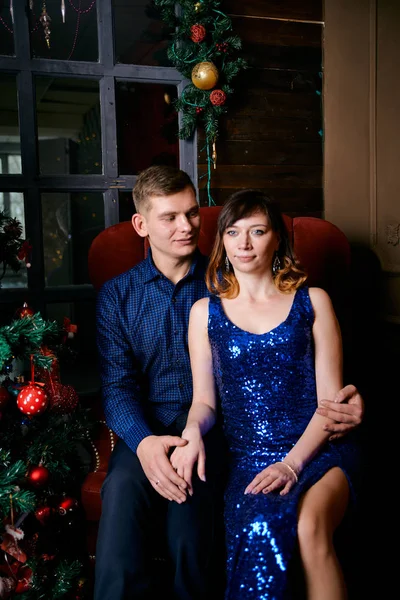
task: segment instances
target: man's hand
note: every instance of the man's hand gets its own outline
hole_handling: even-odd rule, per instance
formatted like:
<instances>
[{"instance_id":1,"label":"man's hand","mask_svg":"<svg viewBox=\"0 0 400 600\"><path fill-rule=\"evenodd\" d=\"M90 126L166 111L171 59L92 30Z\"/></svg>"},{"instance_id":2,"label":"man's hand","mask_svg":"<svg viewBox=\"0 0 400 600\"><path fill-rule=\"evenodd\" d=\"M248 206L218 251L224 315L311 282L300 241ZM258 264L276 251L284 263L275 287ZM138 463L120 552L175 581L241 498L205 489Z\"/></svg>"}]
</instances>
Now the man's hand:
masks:
<instances>
[{"instance_id":1,"label":"man's hand","mask_svg":"<svg viewBox=\"0 0 400 600\"><path fill-rule=\"evenodd\" d=\"M177 436L169 436L171 435L159 436L152 435L143 439L137 447L137 455L146 476L155 490L162 496L171 501L173 500L180 504L186 500L186 494L187 484L184 479L177 474L171 465L169 458L169 452L172 447L178 447L187 445L187 441Z\"/></svg>"},{"instance_id":2,"label":"man's hand","mask_svg":"<svg viewBox=\"0 0 400 600\"><path fill-rule=\"evenodd\" d=\"M364 401L360 394L354 385L348 385L337 393L333 401L326 400L322 400L316 412L321 415L332 419L332 423L325 425L324 429L334 434L328 439L331 441L341 437L358 426L362 422L364 414Z\"/></svg>"}]
</instances>

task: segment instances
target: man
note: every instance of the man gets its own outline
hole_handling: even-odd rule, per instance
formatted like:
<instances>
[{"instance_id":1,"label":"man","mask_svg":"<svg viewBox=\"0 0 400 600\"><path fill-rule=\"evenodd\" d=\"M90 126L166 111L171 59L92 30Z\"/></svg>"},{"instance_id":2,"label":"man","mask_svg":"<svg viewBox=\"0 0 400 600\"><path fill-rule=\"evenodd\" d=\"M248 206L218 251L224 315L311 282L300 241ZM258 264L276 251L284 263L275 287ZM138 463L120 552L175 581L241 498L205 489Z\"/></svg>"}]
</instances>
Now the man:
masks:
<instances>
[{"instance_id":1,"label":"man","mask_svg":"<svg viewBox=\"0 0 400 600\"><path fill-rule=\"evenodd\" d=\"M108 473L102 489L102 510L96 555L95 600L120 600L152 598L154 594L151 575L151 553L155 538L165 539L171 562L171 590L165 581L163 596L181 600L196 600L222 597L223 553L218 550L218 527L222 520L220 511L224 466L224 443L218 427L211 430L206 441L207 478L204 482L193 476L193 493L189 493L186 483L172 468L169 458L172 448L187 444L181 437L192 398L191 372L187 346L187 328L190 309L196 300L208 294L204 281L207 259L196 249L200 226L200 216L194 186L187 174L172 167L154 166L142 172L133 191L136 212L132 218L133 227L139 235L148 239L151 248L148 257L129 271L106 283L99 293L97 308L97 325L104 408L107 424L119 437L111 458ZM354 386L349 386L340 392L337 402L329 402L319 411L333 419L331 430L333 436L341 435L362 422L363 402Z\"/></svg>"}]
</instances>

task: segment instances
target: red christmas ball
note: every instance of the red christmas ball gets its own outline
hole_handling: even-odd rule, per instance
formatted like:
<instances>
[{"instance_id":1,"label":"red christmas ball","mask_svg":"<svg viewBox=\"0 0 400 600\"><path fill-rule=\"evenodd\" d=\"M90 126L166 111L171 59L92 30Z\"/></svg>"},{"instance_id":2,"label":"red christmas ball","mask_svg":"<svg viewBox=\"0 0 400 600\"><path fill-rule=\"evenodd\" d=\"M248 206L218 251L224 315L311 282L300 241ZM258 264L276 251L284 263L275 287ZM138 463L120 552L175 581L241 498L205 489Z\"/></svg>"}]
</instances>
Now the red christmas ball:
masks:
<instances>
[{"instance_id":1,"label":"red christmas ball","mask_svg":"<svg viewBox=\"0 0 400 600\"><path fill-rule=\"evenodd\" d=\"M59 504L58 507L58 511L61 516L65 516L68 512L74 512L78 507L78 501L74 498L66 496Z\"/></svg>"},{"instance_id":2,"label":"red christmas ball","mask_svg":"<svg viewBox=\"0 0 400 600\"><path fill-rule=\"evenodd\" d=\"M4 410L10 398L10 394L7 389L3 386L0 386L0 410Z\"/></svg>"},{"instance_id":3,"label":"red christmas ball","mask_svg":"<svg viewBox=\"0 0 400 600\"><path fill-rule=\"evenodd\" d=\"M211 91L210 97L210 101L213 105L218 106L220 106L224 104L226 100L226 94L222 90L218 89Z\"/></svg>"},{"instance_id":4,"label":"red christmas ball","mask_svg":"<svg viewBox=\"0 0 400 600\"><path fill-rule=\"evenodd\" d=\"M40 487L44 486L47 482L50 474L47 468L43 466L34 466L29 470L27 478L30 483L36 487Z\"/></svg>"},{"instance_id":5,"label":"red christmas ball","mask_svg":"<svg viewBox=\"0 0 400 600\"><path fill-rule=\"evenodd\" d=\"M206 36L206 30L204 26L199 24L196 24L191 27L190 32L191 30L191 35L190 37L193 42L198 43L202 42Z\"/></svg>"},{"instance_id":6,"label":"red christmas ball","mask_svg":"<svg viewBox=\"0 0 400 600\"><path fill-rule=\"evenodd\" d=\"M78 392L70 385L66 385L59 383L54 383L46 388L49 393L49 410L52 412L62 414L67 414L73 412L78 404L79 400Z\"/></svg>"},{"instance_id":7,"label":"red christmas ball","mask_svg":"<svg viewBox=\"0 0 400 600\"><path fill-rule=\"evenodd\" d=\"M15 314L15 318L19 318L30 317L34 315L34 311L30 308L26 302L24 302L23 306L18 309L17 310Z\"/></svg>"},{"instance_id":8,"label":"red christmas ball","mask_svg":"<svg viewBox=\"0 0 400 600\"><path fill-rule=\"evenodd\" d=\"M46 410L48 403L48 396L41 386L32 383L22 388L17 397L17 406L25 415L32 416L37 416Z\"/></svg>"},{"instance_id":9,"label":"red christmas ball","mask_svg":"<svg viewBox=\"0 0 400 600\"><path fill-rule=\"evenodd\" d=\"M49 521L53 513L53 509L51 507L47 506L42 506L38 508L37 508L34 513L36 518L43 526L47 524Z\"/></svg>"}]
</instances>

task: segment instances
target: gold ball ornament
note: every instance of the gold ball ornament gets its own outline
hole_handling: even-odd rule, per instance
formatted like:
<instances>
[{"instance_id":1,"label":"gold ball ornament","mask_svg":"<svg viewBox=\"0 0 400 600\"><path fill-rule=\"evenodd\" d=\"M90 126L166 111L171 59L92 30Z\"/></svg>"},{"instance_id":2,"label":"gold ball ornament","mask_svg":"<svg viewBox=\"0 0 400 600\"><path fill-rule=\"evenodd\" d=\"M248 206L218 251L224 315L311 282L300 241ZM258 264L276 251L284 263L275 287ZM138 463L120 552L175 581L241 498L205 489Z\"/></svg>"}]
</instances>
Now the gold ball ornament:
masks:
<instances>
[{"instance_id":1,"label":"gold ball ornament","mask_svg":"<svg viewBox=\"0 0 400 600\"><path fill-rule=\"evenodd\" d=\"M191 74L192 82L198 89L204 90L208 90L213 88L216 84L218 80L219 74L218 70L212 62L201 62L196 65L193 69Z\"/></svg>"},{"instance_id":2,"label":"gold ball ornament","mask_svg":"<svg viewBox=\"0 0 400 600\"><path fill-rule=\"evenodd\" d=\"M194 9L196 13L197 13L201 12L203 8L202 3L203 2L196 2L194 5Z\"/></svg>"}]
</instances>

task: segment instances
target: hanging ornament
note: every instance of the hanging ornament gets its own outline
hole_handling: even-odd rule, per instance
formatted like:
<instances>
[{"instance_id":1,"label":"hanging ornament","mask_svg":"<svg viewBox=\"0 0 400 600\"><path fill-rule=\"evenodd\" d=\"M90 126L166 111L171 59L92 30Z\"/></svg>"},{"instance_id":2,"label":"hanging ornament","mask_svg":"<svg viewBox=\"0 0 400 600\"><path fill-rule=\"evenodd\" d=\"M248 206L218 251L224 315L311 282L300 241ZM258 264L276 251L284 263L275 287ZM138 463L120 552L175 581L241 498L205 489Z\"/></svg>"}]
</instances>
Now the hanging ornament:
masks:
<instances>
[{"instance_id":1,"label":"hanging ornament","mask_svg":"<svg viewBox=\"0 0 400 600\"><path fill-rule=\"evenodd\" d=\"M29 7L32 12L33 9L33 0L29 0Z\"/></svg>"},{"instance_id":2,"label":"hanging ornament","mask_svg":"<svg viewBox=\"0 0 400 600\"><path fill-rule=\"evenodd\" d=\"M221 106L225 104L226 100L226 95L224 91L219 89L215 89L217 90L213 90L210 94L210 102L215 106Z\"/></svg>"},{"instance_id":3,"label":"hanging ornament","mask_svg":"<svg viewBox=\"0 0 400 600\"><path fill-rule=\"evenodd\" d=\"M29 242L28 240L25 240L22 245L19 251L18 250L17 258L21 261L25 261L25 264L27 268L31 268L31 260L32 246Z\"/></svg>"},{"instance_id":4,"label":"hanging ornament","mask_svg":"<svg viewBox=\"0 0 400 600\"><path fill-rule=\"evenodd\" d=\"M51 518L53 514L53 510L51 507L46 505L47 506L41 506L35 510L35 516L38 521L44 526L48 523Z\"/></svg>"},{"instance_id":5,"label":"hanging ornament","mask_svg":"<svg viewBox=\"0 0 400 600\"><path fill-rule=\"evenodd\" d=\"M212 160L214 169L216 169L217 161L216 143L215 139L213 142L212 149Z\"/></svg>"},{"instance_id":6,"label":"hanging ornament","mask_svg":"<svg viewBox=\"0 0 400 600\"><path fill-rule=\"evenodd\" d=\"M0 410L4 411L4 410L8 403L11 397L9 392L4 386L0 386Z\"/></svg>"},{"instance_id":7,"label":"hanging ornament","mask_svg":"<svg viewBox=\"0 0 400 600\"><path fill-rule=\"evenodd\" d=\"M208 61L198 63L193 69L191 75L192 83L199 89L204 90L208 90L214 87L218 80L219 74L217 69L213 63Z\"/></svg>"},{"instance_id":8,"label":"hanging ornament","mask_svg":"<svg viewBox=\"0 0 400 600\"><path fill-rule=\"evenodd\" d=\"M15 318L19 318L30 317L34 315L34 311L30 308L26 302L24 302L22 307L18 308L16 312L15 313Z\"/></svg>"},{"instance_id":9,"label":"hanging ornament","mask_svg":"<svg viewBox=\"0 0 400 600\"><path fill-rule=\"evenodd\" d=\"M17 573L18 581L15 590L15 594L22 594L30 590L32 586L32 579L33 573L31 568L26 565L19 568Z\"/></svg>"},{"instance_id":10,"label":"hanging ornament","mask_svg":"<svg viewBox=\"0 0 400 600\"><path fill-rule=\"evenodd\" d=\"M198 43L202 42L205 39L206 35L206 30L204 26L200 24L194 24L196 25L192 25L190 30L191 34L190 38L193 42Z\"/></svg>"},{"instance_id":11,"label":"hanging ornament","mask_svg":"<svg viewBox=\"0 0 400 600\"><path fill-rule=\"evenodd\" d=\"M68 514L66 513L74 513L77 511L79 504L77 500L75 498L66 496L63 499L59 504L58 507L58 511L61 516L64 516Z\"/></svg>"},{"instance_id":12,"label":"hanging ornament","mask_svg":"<svg viewBox=\"0 0 400 600\"><path fill-rule=\"evenodd\" d=\"M62 20L64 24L65 22L65 0L61 0L61 8Z\"/></svg>"},{"instance_id":13,"label":"hanging ornament","mask_svg":"<svg viewBox=\"0 0 400 600\"><path fill-rule=\"evenodd\" d=\"M50 48L50 37L51 33L50 29L51 19L47 12L46 5L45 1L44 3L43 1L42 11L41 15L39 19L42 25L44 30L44 34L46 42L48 48Z\"/></svg>"},{"instance_id":14,"label":"hanging ornament","mask_svg":"<svg viewBox=\"0 0 400 600\"><path fill-rule=\"evenodd\" d=\"M46 410L48 403L48 397L42 386L36 383L30 382L30 384L26 385L19 393L17 397L17 406L21 412L28 416L36 416L42 413Z\"/></svg>"},{"instance_id":15,"label":"hanging ornament","mask_svg":"<svg viewBox=\"0 0 400 600\"><path fill-rule=\"evenodd\" d=\"M14 579L10 577L0 577L0 598L5 599L10 598L12 593L15 589L16 585L16 583Z\"/></svg>"},{"instance_id":16,"label":"hanging ornament","mask_svg":"<svg viewBox=\"0 0 400 600\"><path fill-rule=\"evenodd\" d=\"M63 328L67 335L65 336L69 339L73 339L75 335L77 332L78 328L76 324L72 324L70 319L68 317L64 317L63 322ZM64 336L63 341L64 344L66 340Z\"/></svg>"},{"instance_id":17,"label":"hanging ornament","mask_svg":"<svg viewBox=\"0 0 400 600\"><path fill-rule=\"evenodd\" d=\"M20 563L26 562L27 558L26 553L20 547L18 542L24 538L24 534L23 530L10 524L5 524L5 533L2 533L1 540L0 548L9 555L16 559Z\"/></svg>"},{"instance_id":18,"label":"hanging ornament","mask_svg":"<svg viewBox=\"0 0 400 600\"><path fill-rule=\"evenodd\" d=\"M30 468L27 475L27 479L33 486L38 487L43 487L47 483L50 474L47 468L42 465L34 466Z\"/></svg>"},{"instance_id":19,"label":"hanging ornament","mask_svg":"<svg viewBox=\"0 0 400 600\"><path fill-rule=\"evenodd\" d=\"M48 388L49 394L49 410L53 413L68 414L74 411L79 402L79 396L75 389L70 385L66 385L59 383L50 383L50 387Z\"/></svg>"},{"instance_id":20,"label":"hanging ornament","mask_svg":"<svg viewBox=\"0 0 400 600\"><path fill-rule=\"evenodd\" d=\"M197 13L201 12L203 10L203 6L201 1L194 3L194 11Z\"/></svg>"}]
</instances>

